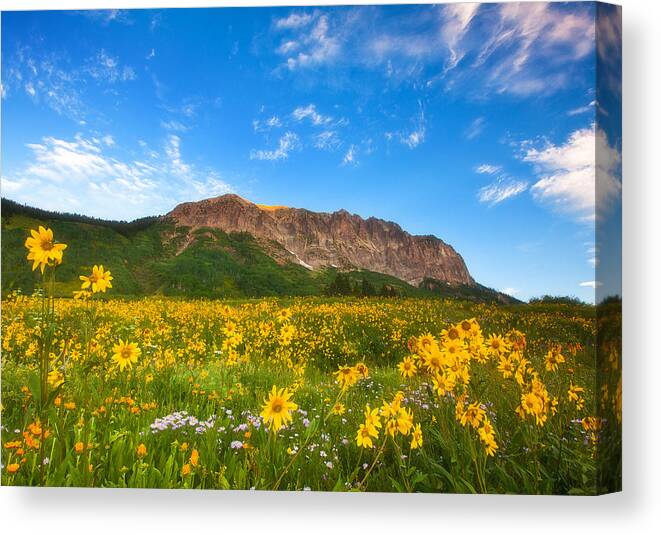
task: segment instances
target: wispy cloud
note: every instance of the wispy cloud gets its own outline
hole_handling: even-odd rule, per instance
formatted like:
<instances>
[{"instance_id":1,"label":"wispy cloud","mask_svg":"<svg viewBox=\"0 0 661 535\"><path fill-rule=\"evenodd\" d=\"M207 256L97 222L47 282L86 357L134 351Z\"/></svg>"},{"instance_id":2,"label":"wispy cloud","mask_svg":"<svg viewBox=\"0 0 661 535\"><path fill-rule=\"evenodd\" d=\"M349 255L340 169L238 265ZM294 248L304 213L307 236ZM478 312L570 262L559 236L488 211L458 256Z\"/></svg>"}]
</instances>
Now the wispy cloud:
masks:
<instances>
[{"instance_id":1,"label":"wispy cloud","mask_svg":"<svg viewBox=\"0 0 661 535\"><path fill-rule=\"evenodd\" d=\"M284 125L281 120L277 115L273 115L263 120L257 119L253 120L252 124L255 132L261 132L269 130L273 128L278 128Z\"/></svg>"},{"instance_id":2,"label":"wispy cloud","mask_svg":"<svg viewBox=\"0 0 661 535\"><path fill-rule=\"evenodd\" d=\"M314 17L310 14L306 13L291 13L289 16L277 19L275 22L275 27L279 29L298 29L309 25L312 21Z\"/></svg>"},{"instance_id":3,"label":"wispy cloud","mask_svg":"<svg viewBox=\"0 0 661 535\"><path fill-rule=\"evenodd\" d=\"M136 76L135 70L131 66L125 65L120 65L119 59L111 55L102 48L96 55L96 56L88 61L87 70L91 77L99 81L114 83L120 81L126 81L135 80Z\"/></svg>"},{"instance_id":4,"label":"wispy cloud","mask_svg":"<svg viewBox=\"0 0 661 535\"><path fill-rule=\"evenodd\" d=\"M281 160L286 159L292 150L312 147L317 149L330 151L338 149L342 144L339 132L349 124L345 118L337 118L320 112L314 102L306 105L297 106L292 111L278 115L276 114L253 120L252 126L255 133L267 133L271 130L281 128L286 130L285 134L281 137L276 148L272 150L251 150L251 159L260 160ZM263 105L261 113L265 112L267 108Z\"/></svg>"},{"instance_id":5,"label":"wispy cloud","mask_svg":"<svg viewBox=\"0 0 661 535\"><path fill-rule=\"evenodd\" d=\"M314 146L319 149L326 150L334 150L340 147L342 143L336 131L332 130L326 130L314 136Z\"/></svg>"},{"instance_id":6,"label":"wispy cloud","mask_svg":"<svg viewBox=\"0 0 661 535\"><path fill-rule=\"evenodd\" d=\"M598 248L594 242L590 241L585 243L586 249L587 261L594 269L599 263L598 252Z\"/></svg>"},{"instance_id":7,"label":"wispy cloud","mask_svg":"<svg viewBox=\"0 0 661 535\"><path fill-rule=\"evenodd\" d=\"M187 126L180 122L175 120L171 120L165 121L161 120L161 127L167 130L178 132L185 132L191 129Z\"/></svg>"},{"instance_id":8,"label":"wispy cloud","mask_svg":"<svg viewBox=\"0 0 661 535\"><path fill-rule=\"evenodd\" d=\"M146 159L121 158L113 136L89 137L78 135L74 139L44 138L39 142L26 145L32 154L23 168L13 175L2 177L2 188L6 195L19 201L53 210L83 211L87 214L114 219L121 218L128 219L167 211L177 203L194 197L199 199L231 191L232 187L222 179L219 172L212 168L200 168L185 161L181 151L181 139L173 134L167 138L162 151L145 150Z\"/></svg>"},{"instance_id":9,"label":"wispy cloud","mask_svg":"<svg viewBox=\"0 0 661 535\"><path fill-rule=\"evenodd\" d=\"M426 129L427 127L424 110L420 101L419 104L419 112L410 120L413 124L413 129L401 131L396 133L397 137L401 143L411 149L415 148L419 145L424 142L426 134ZM389 139L394 135L390 132L385 135Z\"/></svg>"},{"instance_id":10,"label":"wispy cloud","mask_svg":"<svg viewBox=\"0 0 661 535\"><path fill-rule=\"evenodd\" d=\"M68 66L66 59L51 53L45 55L37 52L30 47L17 44L15 53L8 58L3 54L3 99L19 92L24 92L36 103L45 105L59 114L70 118L78 122L83 121L89 110L84 101L82 91L84 84L84 79L79 71Z\"/></svg>"},{"instance_id":11,"label":"wispy cloud","mask_svg":"<svg viewBox=\"0 0 661 535\"><path fill-rule=\"evenodd\" d=\"M339 56L341 49L341 41L338 35L338 26L331 27L331 20L329 15L316 12L312 14L305 14L293 13L286 18L278 19L275 24L275 29L287 32L287 36L282 41L275 51L286 59L284 65L290 70L322 65L331 62Z\"/></svg>"},{"instance_id":12,"label":"wispy cloud","mask_svg":"<svg viewBox=\"0 0 661 535\"><path fill-rule=\"evenodd\" d=\"M87 10L76 12L88 18L96 21L105 26L106 26L112 23L117 23L127 25L133 24L133 21L128 10L116 9L106 9L104 10Z\"/></svg>"},{"instance_id":13,"label":"wispy cloud","mask_svg":"<svg viewBox=\"0 0 661 535\"><path fill-rule=\"evenodd\" d=\"M488 164L482 164L475 168L475 172L479 174L494 174L498 173L502 170L501 166Z\"/></svg>"},{"instance_id":14,"label":"wispy cloud","mask_svg":"<svg viewBox=\"0 0 661 535\"><path fill-rule=\"evenodd\" d=\"M572 109L567 112L567 116L573 116L582 114L590 112L594 113L596 103L595 99L589 103L589 104Z\"/></svg>"},{"instance_id":15,"label":"wispy cloud","mask_svg":"<svg viewBox=\"0 0 661 535\"><path fill-rule=\"evenodd\" d=\"M495 16L497 21L491 25L493 29L480 47L476 58L471 65L471 69L482 68L485 75L485 86L490 86L497 91L522 95L551 93L567 84L567 66L587 56L594 47L594 18L587 9L579 12L547 3L513 3L499 4Z\"/></svg>"},{"instance_id":16,"label":"wispy cloud","mask_svg":"<svg viewBox=\"0 0 661 535\"><path fill-rule=\"evenodd\" d=\"M590 287L588 288L596 289L597 287L602 286L602 283L598 281L587 281L581 282L580 281L579 286L584 287Z\"/></svg>"},{"instance_id":17,"label":"wispy cloud","mask_svg":"<svg viewBox=\"0 0 661 535\"><path fill-rule=\"evenodd\" d=\"M178 176L187 177L191 172L191 167L182 160L180 148L181 140L179 136L170 134L165 145L165 154L167 155L172 171Z\"/></svg>"},{"instance_id":18,"label":"wispy cloud","mask_svg":"<svg viewBox=\"0 0 661 535\"><path fill-rule=\"evenodd\" d=\"M442 19L441 34L449 51L449 56L446 61L445 67L445 71L453 69L463 57L465 53L464 49L460 48L460 44L480 6L480 3L456 3L444 6L442 14Z\"/></svg>"},{"instance_id":19,"label":"wispy cloud","mask_svg":"<svg viewBox=\"0 0 661 535\"><path fill-rule=\"evenodd\" d=\"M483 117L478 117L471 122L464 132L464 137L469 140L472 140L478 137L483 131L486 125L486 119Z\"/></svg>"},{"instance_id":20,"label":"wispy cloud","mask_svg":"<svg viewBox=\"0 0 661 535\"><path fill-rule=\"evenodd\" d=\"M279 140L278 147L272 150L252 150L250 154L250 158L256 160L263 160L274 161L287 159L290 152L299 146L299 137L294 133L288 130Z\"/></svg>"},{"instance_id":21,"label":"wispy cloud","mask_svg":"<svg viewBox=\"0 0 661 535\"><path fill-rule=\"evenodd\" d=\"M512 287L507 287L502 289L501 288L500 292L511 296L514 296L520 293L521 292L517 289Z\"/></svg>"},{"instance_id":22,"label":"wispy cloud","mask_svg":"<svg viewBox=\"0 0 661 535\"><path fill-rule=\"evenodd\" d=\"M333 121L332 117L323 115L317 111L315 104L310 104L306 106L300 106L295 109L292 113L293 118L298 121L301 121L305 119L309 119L314 125L324 125L329 123Z\"/></svg>"},{"instance_id":23,"label":"wispy cloud","mask_svg":"<svg viewBox=\"0 0 661 535\"><path fill-rule=\"evenodd\" d=\"M540 148L535 148L531 142L524 144L523 160L532 163L539 178L531 190L536 199L549 204L558 210L575 215L582 221L592 221L600 214L595 213L596 207L604 211L608 210L621 193L621 156L618 149L610 145L604 132L593 125L574 131L564 143L556 145L549 143Z\"/></svg>"},{"instance_id":24,"label":"wispy cloud","mask_svg":"<svg viewBox=\"0 0 661 535\"><path fill-rule=\"evenodd\" d=\"M622 62L622 27L621 6L604 4L600 5L596 22L597 46L597 52L599 56L601 70L600 77L603 82L605 88L607 88L616 95L621 95L621 90L622 78L621 74Z\"/></svg>"},{"instance_id":25,"label":"wispy cloud","mask_svg":"<svg viewBox=\"0 0 661 535\"><path fill-rule=\"evenodd\" d=\"M134 80L137 74L132 66L120 63L119 59L102 49L82 62L80 66L73 67L68 56L51 52L36 51L32 46L24 46L19 43L14 48L14 53L7 58L3 52L3 98L19 92L25 92L35 103L47 106L57 113L84 125L89 115L99 116L100 112L86 103L91 84L108 85Z\"/></svg>"},{"instance_id":26,"label":"wispy cloud","mask_svg":"<svg viewBox=\"0 0 661 535\"><path fill-rule=\"evenodd\" d=\"M478 197L479 201L493 206L518 195L524 192L528 189L528 183L524 181L516 180L508 178L500 178L494 182L481 188L478 193Z\"/></svg>"},{"instance_id":27,"label":"wispy cloud","mask_svg":"<svg viewBox=\"0 0 661 535\"><path fill-rule=\"evenodd\" d=\"M344 156L341 164L345 166L350 165L358 165L357 154L357 147L352 144L347 151Z\"/></svg>"},{"instance_id":28,"label":"wispy cloud","mask_svg":"<svg viewBox=\"0 0 661 535\"><path fill-rule=\"evenodd\" d=\"M396 25L378 10L365 6L344 10L303 12L294 10L289 16L277 20L273 26L276 42L271 48L282 60L281 66L296 71L333 64L337 76L337 69L365 68L370 69L379 68L387 78L429 87L442 82L446 89L467 92L481 97L489 94L506 93L524 97L534 94L550 94L567 86L580 60L587 57L594 48L594 7L589 5L578 9L574 6L541 2L510 2L499 4L456 3L417 9L398 17ZM609 35L617 35L612 24L603 23Z\"/></svg>"}]
</instances>

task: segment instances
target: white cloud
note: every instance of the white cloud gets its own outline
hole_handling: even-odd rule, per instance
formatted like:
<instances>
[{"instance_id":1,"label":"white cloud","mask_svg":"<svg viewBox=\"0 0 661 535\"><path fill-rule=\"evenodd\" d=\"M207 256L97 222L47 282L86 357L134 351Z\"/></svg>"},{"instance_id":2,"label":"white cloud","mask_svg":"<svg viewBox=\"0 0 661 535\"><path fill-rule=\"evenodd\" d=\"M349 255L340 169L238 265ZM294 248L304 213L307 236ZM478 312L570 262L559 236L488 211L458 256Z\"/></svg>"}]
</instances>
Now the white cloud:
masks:
<instances>
[{"instance_id":1,"label":"white cloud","mask_svg":"<svg viewBox=\"0 0 661 535\"><path fill-rule=\"evenodd\" d=\"M510 2L497 5L498 13L488 12L491 22L487 34L474 39L476 55L467 76L478 73L482 76L481 90L493 89L498 92L507 92L522 96L549 93L566 86L568 70L572 63L585 57L594 49L594 17L588 9L580 11L549 3L537 2Z\"/></svg>"},{"instance_id":2,"label":"white cloud","mask_svg":"<svg viewBox=\"0 0 661 535\"><path fill-rule=\"evenodd\" d=\"M282 55L286 55L298 49L301 45L296 41L292 40L288 40L281 43L279 47L277 48L277 52Z\"/></svg>"},{"instance_id":3,"label":"white cloud","mask_svg":"<svg viewBox=\"0 0 661 535\"><path fill-rule=\"evenodd\" d=\"M80 124L85 124L88 115L100 116L100 112L86 105L84 97L90 90L89 86L91 81L101 84L113 84L136 79L136 73L132 66L121 64L118 58L102 49L93 56L79 62L79 66L72 68L73 60L66 54L40 50L37 52L30 46L15 43L12 48L13 54L3 52L3 99L11 89L13 95L22 88L35 103L47 106L59 114L67 117Z\"/></svg>"},{"instance_id":4,"label":"white cloud","mask_svg":"<svg viewBox=\"0 0 661 535\"><path fill-rule=\"evenodd\" d=\"M448 90L467 91L480 97L490 93L510 93L522 96L551 93L567 85L571 81L576 62L587 57L594 48L594 8L588 5L580 7L541 2L515 2L499 4L455 3L442 6L427 6L398 15L396 21L370 6L305 13L295 12L285 18L278 19L274 25L276 42L270 46L283 60L282 66L293 71L333 64L333 75L341 68L351 77L350 68L379 69L392 83L433 84L443 80Z\"/></svg>"},{"instance_id":5,"label":"white cloud","mask_svg":"<svg viewBox=\"0 0 661 535\"><path fill-rule=\"evenodd\" d=\"M600 286L602 286L602 283L598 281L585 281L579 283L579 286L584 287L588 287L594 289L595 289Z\"/></svg>"},{"instance_id":6,"label":"white cloud","mask_svg":"<svg viewBox=\"0 0 661 535\"><path fill-rule=\"evenodd\" d=\"M529 148L524 153L523 160L534 164L539 180L530 188L536 199L550 204L561 211L577 215L581 220L592 221L596 218L595 207L605 211L609 209L621 194L621 156L619 150L611 146L603 130L595 128L594 124L589 127L574 131L565 143L558 145L548 144L541 149Z\"/></svg>"},{"instance_id":7,"label":"white cloud","mask_svg":"<svg viewBox=\"0 0 661 535\"><path fill-rule=\"evenodd\" d=\"M156 52L154 48L153 47L147 55L146 58L148 60L152 59L156 56Z\"/></svg>"},{"instance_id":8,"label":"white cloud","mask_svg":"<svg viewBox=\"0 0 661 535\"><path fill-rule=\"evenodd\" d=\"M30 82L29 82L25 84L25 90L31 97L35 97L36 95L36 91L33 84Z\"/></svg>"},{"instance_id":9,"label":"white cloud","mask_svg":"<svg viewBox=\"0 0 661 535\"><path fill-rule=\"evenodd\" d=\"M297 135L292 132L287 132L280 138L277 149L271 150L252 150L250 154L250 159L274 161L280 160L288 158L290 152L299 146L299 140Z\"/></svg>"},{"instance_id":10,"label":"white cloud","mask_svg":"<svg viewBox=\"0 0 661 535\"><path fill-rule=\"evenodd\" d=\"M178 121L174 120L168 121L161 121L161 127L167 130L178 132L187 132L190 128Z\"/></svg>"},{"instance_id":11,"label":"white cloud","mask_svg":"<svg viewBox=\"0 0 661 535\"><path fill-rule=\"evenodd\" d=\"M481 188L478 192L478 198L480 202L489 204L493 206L522 193L528 189L528 183L524 181L521 181L508 178L502 178L490 184Z\"/></svg>"},{"instance_id":12,"label":"white cloud","mask_svg":"<svg viewBox=\"0 0 661 535\"><path fill-rule=\"evenodd\" d=\"M341 145L341 141L338 136L337 132L331 130L327 130L315 135L314 138L314 146L319 149L328 150L333 150L337 149Z\"/></svg>"},{"instance_id":13,"label":"white cloud","mask_svg":"<svg viewBox=\"0 0 661 535\"><path fill-rule=\"evenodd\" d=\"M599 6L596 26L597 40L597 51L600 61L599 84L613 92L617 97L621 96L621 88L622 78L621 74L622 62L622 19L620 6L603 4Z\"/></svg>"},{"instance_id":14,"label":"white cloud","mask_svg":"<svg viewBox=\"0 0 661 535\"><path fill-rule=\"evenodd\" d=\"M514 296L521 292L517 289L512 287L507 287L502 289L501 288L500 292L511 296Z\"/></svg>"},{"instance_id":15,"label":"white cloud","mask_svg":"<svg viewBox=\"0 0 661 535\"><path fill-rule=\"evenodd\" d=\"M265 124L269 127L273 128L282 126L282 122L277 116L273 116L271 117L265 121Z\"/></svg>"},{"instance_id":16,"label":"white cloud","mask_svg":"<svg viewBox=\"0 0 661 535\"><path fill-rule=\"evenodd\" d=\"M322 125L330 123L333 119L329 116L325 116L317 112L315 104L310 104L304 107L302 106L298 107L292 112L292 116L298 121L302 121L304 119L308 119L315 125Z\"/></svg>"},{"instance_id":17,"label":"white cloud","mask_svg":"<svg viewBox=\"0 0 661 535\"><path fill-rule=\"evenodd\" d=\"M134 70L131 66L120 65L118 58L112 56L103 49L101 49L94 58L88 61L87 70L90 76L98 81L113 83L120 81L128 81L133 80L137 77Z\"/></svg>"},{"instance_id":18,"label":"white cloud","mask_svg":"<svg viewBox=\"0 0 661 535\"><path fill-rule=\"evenodd\" d=\"M479 174L495 174L501 171L502 168L500 166L488 164L481 164L481 165L475 168L475 172Z\"/></svg>"},{"instance_id":19,"label":"white cloud","mask_svg":"<svg viewBox=\"0 0 661 535\"><path fill-rule=\"evenodd\" d=\"M446 71L452 69L460 62L466 52L458 47L464 36L468 30L470 24L477 12L480 4L476 3L456 3L444 6L443 13L443 22L440 32L449 51L449 56L445 66Z\"/></svg>"},{"instance_id":20,"label":"white cloud","mask_svg":"<svg viewBox=\"0 0 661 535\"><path fill-rule=\"evenodd\" d=\"M414 120L415 126L410 132L399 133L400 142L411 149L415 148L425 140L426 130L426 122L424 112L420 104L420 111Z\"/></svg>"},{"instance_id":21,"label":"white cloud","mask_svg":"<svg viewBox=\"0 0 661 535\"><path fill-rule=\"evenodd\" d=\"M253 120L252 124L255 132L267 131L269 129L281 127L283 124L281 120L278 116L274 115L264 120Z\"/></svg>"},{"instance_id":22,"label":"white cloud","mask_svg":"<svg viewBox=\"0 0 661 535\"><path fill-rule=\"evenodd\" d=\"M471 140L477 138L483 131L486 125L486 121L484 117L479 117L474 120L469 125L464 132L465 139Z\"/></svg>"},{"instance_id":23,"label":"white cloud","mask_svg":"<svg viewBox=\"0 0 661 535\"><path fill-rule=\"evenodd\" d=\"M277 28L290 30L293 34L285 39L276 50L281 55L286 57L285 64L288 69L293 70L300 68L313 67L331 62L339 56L341 48L341 41L338 34L338 28L331 28L328 15L314 15L297 16L293 14L286 19L281 19L276 24Z\"/></svg>"},{"instance_id":24,"label":"white cloud","mask_svg":"<svg viewBox=\"0 0 661 535\"><path fill-rule=\"evenodd\" d=\"M178 135L170 135L167 140L165 147L165 151L170 163L170 167L175 174L181 177L188 177L191 173L191 167L182 160L180 148L181 141Z\"/></svg>"},{"instance_id":25,"label":"white cloud","mask_svg":"<svg viewBox=\"0 0 661 535\"><path fill-rule=\"evenodd\" d=\"M35 103L46 105L59 114L80 122L87 110L81 96L81 89L84 85L79 72L61 66L66 63L52 53L37 57L30 47L15 44L16 53L8 57L3 53L3 98L7 98L10 91L15 94L21 89L25 91Z\"/></svg>"},{"instance_id":26,"label":"white cloud","mask_svg":"<svg viewBox=\"0 0 661 535\"><path fill-rule=\"evenodd\" d=\"M571 116L579 115L585 113L591 112L594 113L594 108L596 104L596 101L592 100L588 105L578 107L568 111L566 115Z\"/></svg>"},{"instance_id":27,"label":"white cloud","mask_svg":"<svg viewBox=\"0 0 661 535\"><path fill-rule=\"evenodd\" d=\"M156 13L150 18L149 25L150 31L154 32L155 30L161 26L163 16L161 11Z\"/></svg>"},{"instance_id":28,"label":"white cloud","mask_svg":"<svg viewBox=\"0 0 661 535\"><path fill-rule=\"evenodd\" d=\"M356 146L352 144L348 150L345 154L343 158L342 165L357 165L358 161L357 160L357 150Z\"/></svg>"},{"instance_id":29,"label":"white cloud","mask_svg":"<svg viewBox=\"0 0 661 535\"><path fill-rule=\"evenodd\" d=\"M368 63L373 62L378 63L395 56L401 56L415 60L430 59L435 49L430 42L430 36L425 34L421 35L415 35L382 33L368 41L367 45L370 56ZM391 61L388 68L392 74L393 66Z\"/></svg>"},{"instance_id":30,"label":"white cloud","mask_svg":"<svg viewBox=\"0 0 661 535\"><path fill-rule=\"evenodd\" d=\"M100 22L104 26L114 22L129 25L133 23L128 10L116 9L106 9L102 10L84 10L76 12L86 17Z\"/></svg>"},{"instance_id":31,"label":"white cloud","mask_svg":"<svg viewBox=\"0 0 661 535\"><path fill-rule=\"evenodd\" d=\"M83 212L88 215L113 219L127 219L166 212L179 202L203 198L233 190L214 169L201 169L184 161L181 152L181 140L176 136L171 136L167 139L164 151L150 153L150 160L124 159L106 154L111 136L107 135L100 138L87 138L80 135L71 140L47 137L36 143L27 144L32 154L25 166L11 176L2 176L2 188L12 199L45 209Z\"/></svg>"},{"instance_id":32,"label":"white cloud","mask_svg":"<svg viewBox=\"0 0 661 535\"><path fill-rule=\"evenodd\" d=\"M101 140L106 146L110 147L115 145L115 141L113 136L109 135L106 135L102 137Z\"/></svg>"},{"instance_id":33,"label":"white cloud","mask_svg":"<svg viewBox=\"0 0 661 535\"><path fill-rule=\"evenodd\" d=\"M288 17L284 18L277 19L275 23L276 28L281 29L298 29L305 26L309 25L313 20L313 16L309 14L305 13L291 13Z\"/></svg>"},{"instance_id":34,"label":"white cloud","mask_svg":"<svg viewBox=\"0 0 661 535\"><path fill-rule=\"evenodd\" d=\"M183 104L180 109L180 112L185 116L190 118L195 116L197 112L199 105L198 103L192 103L188 102L188 103Z\"/></svg>"}]
</instances>

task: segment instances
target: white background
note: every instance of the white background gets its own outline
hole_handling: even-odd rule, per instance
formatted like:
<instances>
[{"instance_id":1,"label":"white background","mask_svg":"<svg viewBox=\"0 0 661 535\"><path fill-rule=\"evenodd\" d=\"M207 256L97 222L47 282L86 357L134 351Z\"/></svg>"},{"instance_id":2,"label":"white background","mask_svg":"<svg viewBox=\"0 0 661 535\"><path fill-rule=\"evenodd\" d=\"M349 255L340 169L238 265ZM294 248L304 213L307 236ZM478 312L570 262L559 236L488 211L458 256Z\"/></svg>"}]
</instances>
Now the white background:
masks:
<instances>
[{"instance_id":1,"label":"white background","mask_svg":"<svg viewBox=\"0 0 661 535\"><path fill-rule=\"evenodd\" d=\"M661 180L658 162L661 157L660 121L661 1L623 0L624 30L624 194L624 470L624 493L596 498L558 497L357 494L304 493L164 491L148 490L0 488L0 529L4 533L137 533L184 533L194 530L247 533L271 530L276 533L367 533L482 532L486 535L501 533L551 534L594 533L661 533L661 420L659 416L660 366L660 280ZM307 5L322 2L214 1L153 0L21 1L0 0L0 9L54 9L92 7L145 7L282 4Z\"/></svg>"}]
</instances>

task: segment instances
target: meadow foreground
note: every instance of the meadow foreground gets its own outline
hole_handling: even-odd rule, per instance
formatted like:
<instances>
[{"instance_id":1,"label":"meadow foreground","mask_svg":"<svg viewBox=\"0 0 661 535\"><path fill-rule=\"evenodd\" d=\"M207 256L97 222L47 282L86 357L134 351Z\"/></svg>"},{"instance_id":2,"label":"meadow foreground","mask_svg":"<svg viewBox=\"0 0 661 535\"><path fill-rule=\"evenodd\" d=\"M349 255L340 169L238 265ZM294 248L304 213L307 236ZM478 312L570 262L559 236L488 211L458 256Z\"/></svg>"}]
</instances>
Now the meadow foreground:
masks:
<instances>
[{"instance_id":1,"label":"meadow foreground","mask_svg":"<svg viewBox=\"0 0 661 535\"><path fill-rule=\"evenodd\" d=\"M135 300L81 300L10 296L2 305L3 485L24 485L252 489L539 493L596 493L597 449L605 419L595 417L595 403L600 400L616 422L620 400L617 386L597 394L594 362L596 321L593 307L557 305L504 307L425 299L269 299L232 302L154 298ZM49 346L44 406L40 406L40 350L43 339ZM41 321L50 309L54 308L48 324Z\"/></svg>"}]
</instances>

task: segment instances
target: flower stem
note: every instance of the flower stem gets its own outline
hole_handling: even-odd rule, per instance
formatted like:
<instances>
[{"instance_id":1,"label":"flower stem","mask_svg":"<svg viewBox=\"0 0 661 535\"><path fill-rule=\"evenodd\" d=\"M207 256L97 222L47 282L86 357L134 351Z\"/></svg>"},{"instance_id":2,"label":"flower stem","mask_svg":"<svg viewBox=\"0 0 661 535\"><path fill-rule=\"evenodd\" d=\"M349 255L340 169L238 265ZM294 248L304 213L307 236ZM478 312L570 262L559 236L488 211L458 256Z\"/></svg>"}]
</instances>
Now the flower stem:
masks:
<instances>
[{"instance_id":1,"label":"flower stem","mask_svg":"<svg viewBox=\"0 0 661 535\"><path fill-rule=\"evenodd\" d=\"M381 446L372 464L369 468L363 479L359 484L359 487L363 487L364 484L381 456L383 452L388 438L388 434L385 434L384 440L381 445Z\"/></svg>"}]
</instances>

